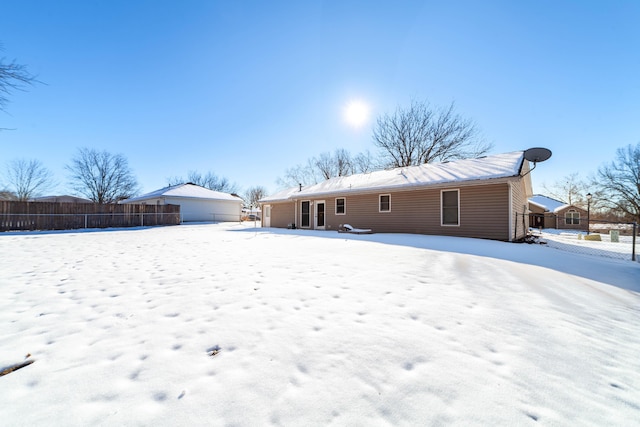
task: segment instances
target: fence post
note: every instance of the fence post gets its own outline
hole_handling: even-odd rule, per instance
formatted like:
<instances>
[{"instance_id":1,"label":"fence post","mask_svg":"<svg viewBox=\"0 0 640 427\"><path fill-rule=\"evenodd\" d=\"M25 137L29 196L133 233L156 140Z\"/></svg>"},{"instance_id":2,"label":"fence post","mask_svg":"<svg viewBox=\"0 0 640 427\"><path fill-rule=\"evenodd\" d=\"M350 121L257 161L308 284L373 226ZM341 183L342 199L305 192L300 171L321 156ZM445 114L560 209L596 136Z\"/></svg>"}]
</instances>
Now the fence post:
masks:
<instances>
[{"instance_id":1,"label":"fence post","mask_svg":"<svg viewBox=\"0 0 640 427\"><path fill-rule=\"evenodd\" d=\"M635 261L636 259L636 244L637 226L638 226L637 222L634 222L633 225L633 229L632 248L632 261Z\"/></svg>"},{"instance_id":2,"label":"fence post","mask_svg":"<svg viewBox=\"0 0 640 427\"><path fill-rule=\"evenodd\" d=\"M88 220L87 221L88 214L85 214L84 217L84 226L85 230L87 228L87 224Z\"/></svg>"}]
</instances>

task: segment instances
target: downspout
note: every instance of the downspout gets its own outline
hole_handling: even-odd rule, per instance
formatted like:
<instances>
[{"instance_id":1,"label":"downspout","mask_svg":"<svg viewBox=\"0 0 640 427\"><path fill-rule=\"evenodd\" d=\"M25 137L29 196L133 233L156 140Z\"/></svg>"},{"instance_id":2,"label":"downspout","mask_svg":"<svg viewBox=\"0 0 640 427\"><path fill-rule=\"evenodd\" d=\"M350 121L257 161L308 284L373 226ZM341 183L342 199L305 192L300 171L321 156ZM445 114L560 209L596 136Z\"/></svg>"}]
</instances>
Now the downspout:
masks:
<instances>
[{"instance_id":1,"label":"downspout","mask_svg":"<svg viewBox=\"0 0 640 427\"><path fill-rule=\"evenodd\" d=\"M514 215L517 214L513 212L513 189L512 182L510 181L508 182L509 190L509 228L508 230L509 242L513 242L517 234L517 230L514 229ZM514 230L514 238L511 237L511 230ZM516 220L516 225L517 223L517 218Z\"/></svg>"}]
</instances>

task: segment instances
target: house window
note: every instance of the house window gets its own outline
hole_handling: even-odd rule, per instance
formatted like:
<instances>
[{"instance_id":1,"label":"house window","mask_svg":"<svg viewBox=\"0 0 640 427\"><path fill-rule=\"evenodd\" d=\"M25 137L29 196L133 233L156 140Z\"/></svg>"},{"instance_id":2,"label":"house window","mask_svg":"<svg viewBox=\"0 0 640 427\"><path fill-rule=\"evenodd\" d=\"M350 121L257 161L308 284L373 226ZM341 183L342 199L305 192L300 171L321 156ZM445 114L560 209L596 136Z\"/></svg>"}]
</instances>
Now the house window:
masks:
<instances>
[{"instance_id":1,"label":"house window","mask_svg":"<svg viewBox=\"0 0 640 427\"><path fill-rule=\"evenodd\" d=\"M379 198L379 212L390 212L390 197L389 193L384 195L380 195Z\"/></svg>"},{"instance_id":2,"label":"house window","mask_svg":"<svg viewBox=\"0 0 640 427\"><path fill-rule=\"evenodd\" d=\"M310 201L302 201L301 204L301 227L309 227L310 225Z\"/></svg>"},{"instance_id":3,"label":"house window","mask_svg":"<svg viewBox=\"0 0 640 427\"><path fill-rule=\"evenodd\" d=\"M574 210L569 210L565 215L565 224L568 225L579 225L580 223L580 213Z\"/></svg>"},{"instance_id":4,"label":"house window","mask_svg":"<svg viewBox=\"0 0 640 427\"><path fill-rule=\"evenodd\" d=\"M451 226L459 226L459 190L450 190L444 191L444 189L441 193L441 219L442 225Z\"/></svg>"},{"instance_id":5,"label":"house window","mask_svg":"<svg viewBox=\"0 0 640 427\"><path fill-rule=\"evenodd\" d=\"M335 213L337 215L345 215L346 213L346 202L345 198L336 198Z\"/></svg>"}]
</instances>

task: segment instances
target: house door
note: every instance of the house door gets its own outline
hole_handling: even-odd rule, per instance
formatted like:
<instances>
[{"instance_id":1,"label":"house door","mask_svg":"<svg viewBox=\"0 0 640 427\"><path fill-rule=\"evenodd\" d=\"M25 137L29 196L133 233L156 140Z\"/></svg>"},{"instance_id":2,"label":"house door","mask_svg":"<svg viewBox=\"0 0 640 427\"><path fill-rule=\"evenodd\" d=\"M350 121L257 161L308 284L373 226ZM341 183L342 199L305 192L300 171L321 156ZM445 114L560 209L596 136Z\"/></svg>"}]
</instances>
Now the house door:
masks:
<instances>
[{"instance_id":1,"label":"house door","mask_svg":"<svg viewBox=\"0 0 640 427\"><path fill-rule=\"evenodd\" d=\"M534 214L530 216L531 227L534 228L544 228L544 215L536 214Z\"/></svg>"},{"instance_id":2,"label":"house door","mask_svg":"<svg viewBox=\"0 0 640 427\"><path fill-rule=\"evenodd\" d=\"M325 227L325 201L317 201L315 204L315 229L324 229Z\"/></svg>"},{"instance_id":3,"label":"house door","mask_svg":"<svg viewBox=\"0 0 640 427\"><path fill-rule=\"evenodd\" d=\"M266 205L264 206L263 219L263 226L266 227L270 227L271 207L270 205Z\"/></svg>"}]
</instances>

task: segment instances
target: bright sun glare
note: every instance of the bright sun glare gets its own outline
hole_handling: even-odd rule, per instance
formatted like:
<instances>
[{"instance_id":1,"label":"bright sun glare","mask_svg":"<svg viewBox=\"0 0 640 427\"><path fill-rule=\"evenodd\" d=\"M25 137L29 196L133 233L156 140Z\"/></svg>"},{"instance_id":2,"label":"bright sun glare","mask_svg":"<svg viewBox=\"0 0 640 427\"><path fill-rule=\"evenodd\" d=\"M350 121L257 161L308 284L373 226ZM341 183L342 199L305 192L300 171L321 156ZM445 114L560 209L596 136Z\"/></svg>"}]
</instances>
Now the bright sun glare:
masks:
<instances>
[{"instance_id":1,"label":"bright sun glare","mask_svg":"<svg viewBox=\"0 0 640 427\"><path fill-rule=\"evenodd\" d=\"M344 110L344 119L351 127L355 128L359 128L363 126L367 121L369 117L369 106L362 101L358 100L354 100L347 104Z\"/></svg>"}]
</instances>

